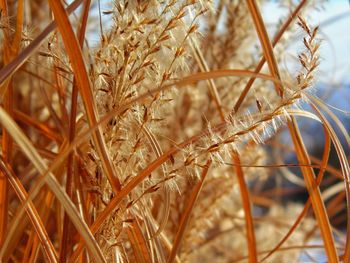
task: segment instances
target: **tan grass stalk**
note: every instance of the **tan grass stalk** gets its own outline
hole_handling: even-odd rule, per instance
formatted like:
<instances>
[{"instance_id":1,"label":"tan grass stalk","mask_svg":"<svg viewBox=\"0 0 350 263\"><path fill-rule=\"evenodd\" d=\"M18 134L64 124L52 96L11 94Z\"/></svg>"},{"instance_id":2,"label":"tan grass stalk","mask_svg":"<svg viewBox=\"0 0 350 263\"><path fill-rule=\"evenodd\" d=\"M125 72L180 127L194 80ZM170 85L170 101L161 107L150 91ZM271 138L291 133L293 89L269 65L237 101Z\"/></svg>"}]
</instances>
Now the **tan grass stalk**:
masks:
<instances>
[{"instance_id":1,"label":"tan grass stalk","mask_svg":"<svg viewBox=\"0 0 350 263\"><path fill-rule=\"evenodd\" d=\"M26 209L27 214L31 221L39 238L40 242L47 257L50 262L57 262L57 254L53 245L52 244L39 215L35 207L30 200ZM1 156L0 158L0 167L2 172L6 175L9 182L15 190L18 197L22 203L26 202L28 195L25 189L21 183L15 175L9 165L5 163Z\"/></svg>"},{"instance_id":2,"label":"tan grass stalk","mask_svg":"<svg viewBox=\"0 0 350 263\"><path fill-rule=\"evenodd\" d=\"M278 43L282 37L284 32L286 31L291 24L297 17L299 13L306 4L308 0L302 0L288 17L288 18L283 24L277 33L274 37L272 41L272 46L275 47ZM241 106L243 101L247 95L255 80L255 78L251 78L244 89L241 93L234 107L234 112L238 112L238 111ZM259 73L261 70L266 61L266 59L264 55L259 62L259 63L255 70L255 73Z\"/></svg>"},{"instance_id":3,"label":"tan grass stalk","mask_svg":"<svg viewBox=\"0 0 350 263\"><path fill-rule=\"evenodd\" d=\"M262 17L255 0L247 0L247 3L253 19L256 30L260 40L264 55L265 58L267 62L271 75L275 77L277 79L281 79L279 72L278 67L273 51L272 45L270 41L263 21ZM278 84L275 85L277 93L282 97L284 92L282 86Z\"/></svg>"},{"instance_id":4,"label":"tan grass stalk","mask_svg":"<svg viewBox=\"0 0 350 263\"><path fill-rule=\"evenodd\" d=\"M133 220L133 221L130 228L128 228L128 233L129 239L133 248L134 254L137 261L138 262L146 263L151 262L152 262L149 253L148 249L146 245L146 241L137 222L138 221Z\"/></svg>"},{"instance_id":5,"label":"tan grass stalk","mask_svg":"<svg viewBox=\"0 0 350 263\"><path fill-rule=\"evenodd\" d=\"M55 20L57 21L66 50L70 58L70 60L81 95L83 99L87 116L90 126L94 126L98 121L89 78L88 77L81 49L74 33L66 12L62 4L58 1L49 1L50 5L55 16ZM115 172L106 148L102 134L101 128L99 128L93 132L93 138L95 145L101 159L102 164L113 190L115 194L120 190L121 186Z\"/></svg>"},{"instance_id":6,"label":"tan grass stalk","mask_svg":"<svg viewBox=\"0 0 350 263\"><path fill-rule=\"evenodd\" d=\"M279 250L282 246L288 239L290 237L306 215L311 206L311 198L309 197L305 204L303 209L297 218L294 223L290 228L287 233L278 243L260 262L264 262L266 260L274 253ZM322 181L326 168L328 165L329 158L331 147L331 141L330 136L328 131L324 127L325 137L325 143L322 160L321 161L319 167L319 172L317 176L317 186L319 186Z\"/></svg>"},{"instance_id":7,"label":"tan grass stalk","mask_svg":"<svg viewBox=\"0 0 350 263\"><path fill-rule=\"evenodd\" d=\"M301 168L303 173L307 189L310 195L311 200L315 213L316 217L319 222L319 226L322 233L322 237L325 244L326 251L329 258L330 262L338 262L338 257L337 252L335 248L335 244L330 225L326 210L323 202L321 196L319 188L316 183L314 174L312 169L308 168ZM295 121L288 124L291 131L293 131L291 135L295 146L298 159L300 163L309 164L310 162L309 158L306 151L305 147L301 140L301 136Z\"/></svg>"},{"instance_id":8,"label":"tan grass stalk","mask_svg":"<svg viewBox=\"0 0 350 263\"><path fill-rule=\"evenodd\" d=\"M325 207L321 197L320 191L315 182L315 176L313 171L311 168L303 167L301 169L305 180L306 186L310 195L312 204L315 212L316 218L319 224L329 261L332 262L338 262L338 257L329 221ZM279 80L280 78L277 64L275 61L270 41L268 36L260 13L254 0L248 0L249 5L252 16L255 23L261 44L263 46L264 54L269 65L270 73ZM299 130L296 120L292 116L292 120L288 122L288 126L295 148L297 157L300 163L305 164L311 164ZM281 96L284 92L279 85L275 85L277 91Z\"/></svg>"},{"instance_id":9,"label":"tan grass stalk","mask_svg":"<svg viewBox=\"0 0 350 263\"><path fill-rule=\"evenodd\" d=\"M104 262L104 258L101 252L89 230L85 223L81 219L77 211L72 202L62 190L59 184L54 176L50 172L46 178L46 182L66 210L77 229L79 231L86 241L86 244L94 257L98 262ZM23 151L32 162L41 174L45 174L47 168L45 164L42 160L40 156L35 149L35 148L28 139L14 122L2 108L0 108L0 121L5 128L10 131L12 137L22 149ZM6 239L0 251L0 259L6 250L7 246L8 239L15 230L16 225L19 224L17 216L17 223L13 223ZM28 198L24 205L27 206L27 203L32 199ZM32 196L38 193L31 193Z\"/></svg>"},{"instance_id":10,"label":"tan grass stalk","mask_svg":"<svg viewBox=\"0 0 350 263\"><path fill-rule=\"evenodd\" d=\"M73 89L71 97L71 110L69 120L69 135L68 135L70 144L74 140L76 131L76 119L78 103L77 101L78 97L78 88L75 81L73 81ZM69 217L66 213L63 220L63 226L61 244L60 258L60 262L65 262L67 257L71 254L69 234L69 229L71 225L69 221ZM67 163L66 192L70 199L74 198L73 197L74 185L74 178L77 174L75 167L75 161L74 154L75 153L71 152L68 157ZM78 36L79 44L82 50L84 42L87 23L89 12L90 4L90 0L84 2L83 8L83 12L81 18L81 25L79 29Z\"/></svg>"},{"instance_id":11,"label":"tan grass stalk","mask_svg":"<svg viewBox=\"0 0 350 263\"><path fill-rule=\"evenodd\" d=\"M17 121L22 122L20 123L26 124L34 128L40 132L43 136L47 137L47 138L57 142L62 142L62 137L60 134L53 130L49 127L35 120L26 114L20 111L16 110L14 110L14 114L13 118Z\"/></svg>"},{"instance_id":12,"label":"tan grass stalk","mask_svg":"<svg viewBox=\"0 0 350 263\"><path fill-rule=\"evenodd\" d=\"M288 50L288 33L295 33L292 23L302 10L314 8L310 1L288 2L290 14L284 18L271 44L261 14L256 0L238 1L223 0L213 1L186 0L146 1L113 0L96 2L76 0L69 6L65 1L43 0L15 2L0 0L0 37L5 45L0 45L0 92L1 158L0 169L11 184L0 184L0 233L5 239L0 248L0 261L105 262L166 262L247 261L251 262L297 260L301 252L309 253L313 249L323 249L331 261L349 259L349 245L342 243L348 235L330 226L328 219L334 224L345 222L349 187L347 183L344 190L339 179L346 182L350 167L342 145L323 113L332 118L350 146L350 138L340 120L307 92L317 77L319 41L317 37L318 27L312 29L301 16L297 24L305 34L304 41L305 51L298 56L301 68L296 77L278 64L285 58L282 50ZM322 161L307 153L297 126L289 128L296 148L283 143L284 135L278 136L279 129L285 124L294 125L296 116L324 126L325 138ZM303 191L305 184L296 171L302 171L310 196L303 209L302 204L284 199ZM342 171L329 165L331 142L335 145ZM325 246L308 246L314 238L333 238L333 234L340 239L326 241ZM280 171L285 178L301 189L288 189L280 185ZM300 109L302 99L316 107L315 113ZM284 157L296 153L299 163L284 163ZM269 73L259 73L267 60ZM312 204L317 219L307 212ZM327 187L322 196L316 187ZM272 181L277 184L271 189L264 190ZM256 48L256 43L261 43L262 56ZM336 249L346 252L338 258ZM313 169L318 169L318 176L314 178ZM92 43L99 34L98 44ZM331 176L322 180L327 171ZM263 211L255 215L260 206ZM274 152L269 156L271 146Z\"/></svg>"},{"instance_id":13,"label":"tan grass stalk","mask_svg":"<svg viewBox=\"0 0 350 263\"><path fill-rule=\"evenodd\" d=\"M115 208L119 205L123 198L124 198L148 176L155 170L168 160L176 153L181 149L200 139L202 137L209 133L209 129L200 134L196 135L192 137L172 148L167 152L150 164L127 184L119 193L118 195L112 198L110 202L102 213L98 217L90 228L92 233L96 233L103 222ZM233 141L236 136L241 136L246 133L248 133L252 130L257 129L255 128L260 126L258 125L275 117L280 114L284 113L279 111L278 107L271 115L264 116L263 119L259 120L246 130L233 135L232 134L232 138L228 138L222 143L229 143ZM212 128L212 131L218 131L223 130L229 125L225 122L218 125ZM82 246L80 244L76 251L73 255L74 258L81 253ZM111 115L108 119L113 116L114 112L111 112L107 115ZM83 139L83 135L78 138ZM138 99L143 97L142 94ZM287 103L291 103L289 100Z\"/></svg>"},{"instance_id":14,"label":"tan grass stalk","mask_svg":"<svg viewBox=\"0 0 350 263\"><path fill-rule=\"evenodd\" d=\"M317 99L312 96L309 96L312 101L312 105L315 110L329 132L337 152L338 156L341 166L342 172L344 179L345 190L347 202L347 207L350 207L349 201L350 189L349 183L350 179L350 168L343 148L340 143L339 139L329 122L318 108L318 107L323 105ZM350 260L350 244L349 239L350 227L350 223L348 218L347 225L347 232L344 256L344 260L345 262ZM350 213L347 208L347 217L349 218Z\"/></svg>"},{"instance_id":15,"label":"tan grass stalk","mask_svg":"<svg viewBox=\"0 0 350 263\"><path fill-rule=\"evenodd\" d=\"M257 254L256 243L254 228L253 216L252 215L250 198L248 188L245 181L243 170L241 166L241 162L238 154L234 152L232 154L232 158L235 165L238 181L240 189L241 198L243 206L245 221L246 226L248 250L249 256L248 255L249 262L258 262L258 258Z\"/></svg>"},{"instance_id":16,"label":"tan grass stalk","mask_svg":"<svg viewBox=\"0 0 350 263\"><path fill-rule=\"evenodd\" d=\"M17 11L16 24L16 28L12 42L8 38L3 42L4 48L4 63L7 64L16 56L19 50L21 39L23 23L23 0L18 2ZM7 222L7 213L4 211L8 210L8 188L5 176L0 175L0 207L2 208L0 211L0 246L3 241L6 234ZM13 114L13 89L12 84L10 79L4 85L6 92L4 100L4 108L9 114L11 117ZM12 141L7 131L4 131L2 139L2 143L3 157L6 162L9 162L12 158L11 159L12 151ZM5 16L8 16L6 7L6 3L2 2L1 5L3 11L5 11ZM6 30L5 34L9 37L10 33Z\"/></svg>"}]
</instances>

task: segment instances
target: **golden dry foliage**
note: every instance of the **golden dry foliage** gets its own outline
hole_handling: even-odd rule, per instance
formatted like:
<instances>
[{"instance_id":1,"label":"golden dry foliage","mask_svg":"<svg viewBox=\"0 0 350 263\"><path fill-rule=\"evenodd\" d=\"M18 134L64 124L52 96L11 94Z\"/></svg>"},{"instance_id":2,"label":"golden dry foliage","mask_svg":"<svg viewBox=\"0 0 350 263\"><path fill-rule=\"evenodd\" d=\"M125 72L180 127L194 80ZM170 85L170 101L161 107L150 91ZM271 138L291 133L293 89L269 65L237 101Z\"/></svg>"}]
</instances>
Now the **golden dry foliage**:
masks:
<instances>
[{"instance_id":1,"label":"golden dry foliage","mask_svg":"<svg viewBox=\"0 0 350 263\"><path fill-rule=\"evenodd\" d=\"M316 250L331 262L350 261L350 248L346 232L337 231L331 220L348 196L349 164L337 136L324 115L324 104L308 91L313 86L319 61L318 27L310 26L302 15L304 10L313 11L312 1L284 1L291 13L282 22L273 38L269 38L261 12L264 1L136 0L111 0L106 10L105 1L75 0L68 6L62 1L0 1L1 19L0 121L1 125L0 188L0 262L279 262L297 262L302 254L312 260L311 251ZM321 123L324 128L324 151L321 161L308 154L295 115ZM290 42L284 33L295 34L305 47L299 55L300 69L297 73L287 71L281 61ZM310 197L305 204L279 199L289 192L278 183L283 177L306 188ZM327 169L330 179L346 182L326 206L319 187ZM328 161L332 142L336 148L342 170L330 167ZM278 135L281 127L287 127L292 140L290 146L283 146ZM283 164L286 152L295 154L299 163L293 165ZM300 107L301 100L313 106L315 112L308 112ZM93 42L99 35L99 43Z\"/></svg>"}]
</instances>

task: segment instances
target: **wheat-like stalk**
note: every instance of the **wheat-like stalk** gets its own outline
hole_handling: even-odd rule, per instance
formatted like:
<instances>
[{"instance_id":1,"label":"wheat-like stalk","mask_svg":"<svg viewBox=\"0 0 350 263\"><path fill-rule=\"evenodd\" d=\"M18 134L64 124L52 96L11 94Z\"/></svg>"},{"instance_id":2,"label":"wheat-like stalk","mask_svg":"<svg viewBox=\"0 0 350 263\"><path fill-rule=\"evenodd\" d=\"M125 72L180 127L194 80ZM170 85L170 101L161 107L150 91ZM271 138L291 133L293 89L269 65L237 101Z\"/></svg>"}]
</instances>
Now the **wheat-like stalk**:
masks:
<instances>
[{"instance_id":1,"label":"wheat-like stalk","mask_svg":"<svg viewBox=\"0 0 350 263\"><path fill-rule=\"evenodd\" d=\"M336 238L329 220L335 212L329 208L327 213L319 188L327 166L331 137L341 156L343 152L321 112L309 113L300 105L307 102L317 78L316 72L320 63L318 29L308 24L301 11L314 9L313 3L286 1L291 14L280 23L275 37L270 41L260 10L265 1L139 0L109 1L109 5L101 7L102 1L74 1L69 7L60 1L4 1L0 2L1 18L0 96L2 101L0 111L1 134L0 177L0 262L34 262L38 261L61 262L238 262L242 261L297 262L303 250L309 253L314 247L310 245L314 238L324 240L324 250L330 262L337 262L342 252L346 263L350 249L342 233ZM284 126L288 126L299 162L287 173L303 175L311 198L304 207L296 202L280 203L273 193L287 196L287 190L277 184L269 194L266 188L289 164L275 164L271 152L278 152L282 160L284 156L278 134ZM325 148L317 179L295 120L295 115L307 116L323 123L325 130ZM301 68L296 74L283 68L284 50L290 45L288 35L298 33L305 48L297 57ZM315 216L306 216L311 204ZM56 20L43 30L42 23ZM340 192L335 204L345 197ZM347 164L346 157L341 159L344 168ZM74 17L68 15L79 8Z\"/></svg>"}]
</instances>

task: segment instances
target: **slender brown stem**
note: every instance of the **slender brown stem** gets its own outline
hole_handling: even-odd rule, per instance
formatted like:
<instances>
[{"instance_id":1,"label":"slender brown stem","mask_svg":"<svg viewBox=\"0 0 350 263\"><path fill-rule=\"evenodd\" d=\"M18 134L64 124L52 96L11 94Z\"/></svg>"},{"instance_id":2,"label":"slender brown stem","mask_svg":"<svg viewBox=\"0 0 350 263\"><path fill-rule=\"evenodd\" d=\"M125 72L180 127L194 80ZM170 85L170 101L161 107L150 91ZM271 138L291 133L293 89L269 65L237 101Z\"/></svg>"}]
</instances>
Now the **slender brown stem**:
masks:
<instances>
[{"instance_id":1,"label":"slender brown stem","mask_svg":"<svg viewBox=\"0 0 350 263\"><path fill-rule=\"evenodd\" d=\"M70 245L70 232L71 224L68 216L65 212L63 223L63 228L61 244L61 250L59 260L61 263L66 262L66 259L70 257L72 251L72 247ZM71 109L69 127L69 141L70 143L74 141L75 136L77 108L78 88L74 79L73 84L73 89L71 97ZM67 164L67 168L66 191L68 196L73 199L74 182L74 178L75 170L74 172L75 163L74 152L71 152L68 157ZM84 1L83 11L81 19L81 25L79 29L78 36L80 47L83 48L84 41L89 10L91 0Z\"/></svg>"},{"instance_id":2,"label":"slender brown stem","mask_svg":"<svg viewBox=\"0 0 350 263\"><path fill-rule=\"evenodd\" d=\"M307 0L301 0L300 2L294 10L288 17L281 27L278 32L275 36L272 41L272 46L275 47L280 40L284 33L289 27L303 7L304 7L307 2ZM256 78L253 77L249 79L249 80L243 91L241 93L234 107L234 112L237 112L241 106L249 91L256 79ZM264 65L266 61L266 60L265 56L263 56L256 67L255 71L253 72L258 73L259 73Z\"/></svg>"},{"instance_id":3,"label":"slender brown stem","mask_svg":"<svg viewBox=\"0 0 350 263\"><path fill-rule=\"evenodd\" d=\"M254 225L252 213L251 208L251 204L250 200L249 191L245 181L243 170L240 164L241 162L238 153L232 151L232 159L235 164L235 168L240 189L241 198L243 206L245 220L246 228L247 234L246 232L248 247L248 258L250 263L258 262L258 259L256 245L256 241L254 229Z\"/></svg>"},{"instance_id":4,"label":"slender brown stem","mask_svg":"<svg viewBox=\"0 0 350 263\"><path fill-rule=\"evenodd\" d=\"M303 209L293 224L290 228L287 233L278 243L260 262L261 263L265 261L267 259L274 253L279 250L282 246L289 238L301 222L306 215L311 206L311 199L310 196L305 204ZM319 186L323 179L325 170L328 165L331 147L331 142L329 134L329 133L324 127L325 139L325 143L323 155L320 166L320 170L317 176L317 186Z\"/></svg>"},{"instance_id":5,"label":"slender brown stem","mask_svg":"<svg viewBox=\"0 0 350 263\"><path fill-rule=\"evenodd\" d=\"M57 256L54 247L51 242L47 232L43 223L35 207L31 201L26 208L27 214L31 221L34 227L39 238L45 253L50 262L57 262ZM26 201L28 197L28 195L25 189L18 179L15 175L8 163L4 160L2 156L0 156L0 170L4 173L11 184L16 193L16 194L22 203Z\"/></svg>"},{"instance_id":6,"label":"slender brown stem","mask_svg":"<svg viewBox=\"0 0 350 263\"><path fill-rule=\"evenodd\" d=\"M87 72L82 52L69 20L65 9L60 1L49 0L50 6L55 15L55 19L58 25L68 55L69 55L75 78L83 100L89 124L92 127L98 122L95 104L90 81ZM110 156L108 155L102 132L102 128L100 127L95 131L93 133L93 140L97 151L101 161L102 166L110 183L114 193L117 194L121 188L121 184L116 175L115 169L111 162Z\"/></svg>"},{"instance_id":7,"label":"slender brown stem","mask_svg":"<svg viewBox=\"0 0 350 263\"><path fill-rule=\"evenodd\" d=\"M301 167L306 186L311 198L311 202L314 209L317 221L318 221L322 236L326 249L327 256L330 262L338 262L338 258L328 216L323 202L319 188L316 183L315 175L313 169L307 166ZM273 52L271 44L260 12L255 1L256 0L247 0L248 6L255 24L259 39L263 48L264 54L269 66L270 72L275 78L280 79L278 68ZM311 163L298 127L297 122L293 116L290 121L288 119L288 127L295 147L296 153L299 163L310 165ZM282 96L284 94L281 86L275 83L275 88L278 94Z\"/></svg>"},{"instance_id":8,"label":"slender brown stem","mask_svg":"<svg viewBox=\"0 0 350 263\"><path fill-rule=\"evenodd\" d=\"M23 0L19 0L17 5L16 28L14 36L12 41L9 41L10 32L4 32L7 37L4 41L4 63L7 64L11 61L12 58L16 56L19 50L20 46L22 30L23 26L24 6ZM0 246L3 241L6 234L7 223L8 213L8 184L6 179L4 175L0 173ZM4 108L10 116L13 116L13 110L14 99L13 90L12 79L9 79L4 85L5 89ZM2 149L3 155L5 162L11 162L12 157L12 150L13 142L10 135L8 131L4 130L2 140ZM7 18L8 15L6 2L2 1L0 6L4 13Z\"/></svg>"}]
</instances>

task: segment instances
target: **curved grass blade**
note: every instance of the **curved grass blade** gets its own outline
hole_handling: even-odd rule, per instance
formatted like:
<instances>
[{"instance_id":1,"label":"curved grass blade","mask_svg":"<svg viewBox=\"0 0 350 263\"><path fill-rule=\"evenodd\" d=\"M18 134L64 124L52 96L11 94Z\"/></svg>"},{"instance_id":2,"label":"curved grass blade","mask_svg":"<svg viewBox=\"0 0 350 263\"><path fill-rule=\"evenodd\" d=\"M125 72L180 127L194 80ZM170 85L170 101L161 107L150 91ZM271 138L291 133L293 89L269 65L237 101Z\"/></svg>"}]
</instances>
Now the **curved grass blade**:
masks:
<instances>
[{"instance_id":1,"label":"curved grass blade","mask_svg":"<svg viewBox=\"0 0 350 263\"><path fill-rule=\"evenodd\" d=\"M71 66L72 66L76 82L81 94L90 127L93 127L98 121L97 114L92 92L90 81L86 70L82 52L78 41L75 35L67 14L61 2L59 1L49 0L50 6L53 12L68 55L70 59ZM93 132L93 140L104 170L115 195L121 190L121 184L118 179L106 147L102 133L103 133L100 125L99 128Z\"/></svg>"},{"instance_id":2,"label":"curved grass blade","mask_svg":"<svg viewBox=\"0 0 350 263\"><path fill-rule=\"evenodd\" d=\"M35 230L39 238L40 242L47 257L50 262L57 262L57 255L54 247L51 241L43 223L33 203L29 201L27 206L25 209L29 218L32 223ZM0 167L1 171L5 173L7 177L9 182L14 190L17 196L23 204L28 199L28 195L25 189L19 180L15 175L12 170L4 161L0 155Z\"/></svg>"},{"instance_id":3,"label":"curved grass blade","mask_svg":"<svg viewBox=\"0 0 350 263\"><path fill-rule=\"evenodd\" d=\"M251 205L248 188L245 181L243 169L240 165L241 161L239 156L237 152L232 152L233 163L235 163L235 168L239 185L242 202L244 213L246 228L246 233L248 248L249 257L248 258L250 263L258 262L257 249L254 228L253 218L251 210Z\"/></svg>"},{"instance_id":4,"label":"curved grass blade","mask_svg":"<svg viewBox=\"0 0 350 263\"><path fill-rule=\"evenodd\" d=\"M94 238L85 222L81 219L77 210L72 202L63 190L52 173L49 173L45 180L45 181L67 212L78 231L82 236L85 241L88 248L97 262L105 262L104 257ZM11 135L13 139L21 148L23 152L43 176L47 172L47 167L33 145L23 133L18 126L0 106L0 121L3 126ZM11 232L15 231L16 225L20 222L17 220L21 217L18 217L12 225L7 237L0 252L0 259L7 247L8 240L11 236ZM35 196L39 189L36 189L37 191L30 194L29 199L26 200L25 205L28 205L28 201Z\"/></svg>"},{"instance_id":5,"label":"curved grass blade","mask_svg":"<svg viewBox=\"0 0 350 263\"><path fill-rule=\"evenodd\" d=\"M313 169L304 165L301 169L305 181L306 187L310 195L312 204L325 246L327 255L330 262L338 262L338 256L327 213L321 195L320 191L315 181L315 175ZM278 66L274 57L272 46L267 33L264 22L255 0L247 0L249 9L251 13L264 53L264 55L268 63L270 72L274 78L280 79L278 70ZM298 161L302 164L310 165L310 160L300 133L298 125L294 117L292 117L290 122L288 120L288 128L292 138L295 148ZM281 96L283 96L283 91L282 86L275 84L276 92Z\"/></svg>"}]
</instances>

